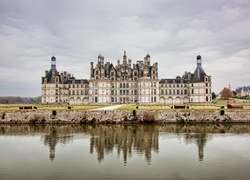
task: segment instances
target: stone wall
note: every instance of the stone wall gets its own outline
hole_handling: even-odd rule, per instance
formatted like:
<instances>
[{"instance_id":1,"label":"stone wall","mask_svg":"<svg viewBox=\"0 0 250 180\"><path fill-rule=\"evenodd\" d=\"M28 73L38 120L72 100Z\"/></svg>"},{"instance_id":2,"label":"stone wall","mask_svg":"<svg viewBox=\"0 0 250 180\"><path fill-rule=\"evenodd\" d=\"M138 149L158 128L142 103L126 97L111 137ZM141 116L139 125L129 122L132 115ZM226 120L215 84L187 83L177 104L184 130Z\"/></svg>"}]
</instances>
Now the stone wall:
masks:
<instances>
[{"instance_id":1,"label":"stone wall","mask_svg":"<svg viewBox=\"0 0 250 180\"><path fill-rule=\"evenodd\" d=\"M246 110L157 110L153 111L137 110L130 111L110 110L103 111L97 110L89 110L87 111L79 110L20 110L18 111L0 111L0 123L129 123L194 123L222 123L226 122L235 123L250 123L250 111Z\"/></svg>"}]
</instances>

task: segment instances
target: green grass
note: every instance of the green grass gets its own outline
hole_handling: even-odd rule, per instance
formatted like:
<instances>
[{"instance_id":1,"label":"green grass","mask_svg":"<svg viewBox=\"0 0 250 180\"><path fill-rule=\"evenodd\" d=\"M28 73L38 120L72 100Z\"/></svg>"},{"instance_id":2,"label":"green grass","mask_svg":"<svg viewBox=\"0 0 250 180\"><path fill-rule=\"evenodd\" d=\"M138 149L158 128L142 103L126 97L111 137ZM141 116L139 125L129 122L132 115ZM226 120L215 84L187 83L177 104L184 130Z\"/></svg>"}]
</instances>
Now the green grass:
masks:
<instances>
[{"instance_id":1,"label":"green grass","mask_svg":"<svg viewBox=\"0 0 250 180\"><path fill-rule=\"evenodd\" d=\"M111 106L108 104L102 105L51 105L33 104L0 104L0 110L19 110L19 107L28 106L38 107L37 108L37 110L87 110L99 108L107 106ZM71 107L71 109L67 108L70 107Z\"/></svg>"},{"instance_id":2,"label":"green grass","mask_svg":"<svg viewBox=\"0 0 250 180\"><path fill-rule=\"evenodd\" d=\"M187 110L220 110L223 105L225 110L227 109L227 101L225 100L220 100L219 102L215 103L192 103L186 104L186 106L190 107L185 109ZM119 110L170 110L173 105L169 105L165 104L164 105L158 104L153 105L141 104L138 105L134 104L127 104L119 108L116 109ZM242 103L242 101L241 104L243 104L243 109L247 109L246 110L250 109L250 100L247 104L247 102ZM239 102L231 101L231 103L239 103L241 102Z\"/></svg>"},{"instance_id":3,"label":"green grass","mask_svg":"<svg viewBox=\"0 0 250 180\"><path fill-rule=\"evenodd\" d=\"M0 110L19 110L19 107L24 106L36 106L38 110L89 110L103 107L108 106L112 105L110 104L101 104L95 105L97 104L79 105L59 105L53 104L55 105L39 104L0 104ZM241 104L243 105L243 109L250 110L250 100L235 99L227 100L215 99L217 100L212 103L191 103L187 104L189 110L220 110L223 105L225 110L226 108L227 110L227 103L234 103ZM170 110L173 105L163 104L165 105L159 104L150 105L146 104L138 104L140 105L134 104L124 104L124 106L116 109L119 110ZM72 107L70 108L72 109L68 109L68 106Z\"/></svg>"}]
</instances>

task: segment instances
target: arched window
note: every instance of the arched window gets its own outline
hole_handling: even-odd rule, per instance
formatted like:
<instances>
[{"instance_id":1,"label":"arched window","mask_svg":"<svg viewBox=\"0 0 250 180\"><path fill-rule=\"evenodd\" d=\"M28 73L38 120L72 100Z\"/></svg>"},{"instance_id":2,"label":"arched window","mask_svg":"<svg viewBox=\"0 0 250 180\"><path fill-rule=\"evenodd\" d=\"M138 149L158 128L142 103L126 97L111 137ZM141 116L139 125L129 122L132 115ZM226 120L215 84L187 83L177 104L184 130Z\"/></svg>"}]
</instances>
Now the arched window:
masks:
<instances>
[{"instance_id":1,"label":"arched window","mask_svg":"<svg viewBox=\"0 0 250 180\"><path fill-rule=\"evenodd\" d=\"M96 71L96 75L99 75L99 71L97 69Z\"/></svg>"}]
</instances>

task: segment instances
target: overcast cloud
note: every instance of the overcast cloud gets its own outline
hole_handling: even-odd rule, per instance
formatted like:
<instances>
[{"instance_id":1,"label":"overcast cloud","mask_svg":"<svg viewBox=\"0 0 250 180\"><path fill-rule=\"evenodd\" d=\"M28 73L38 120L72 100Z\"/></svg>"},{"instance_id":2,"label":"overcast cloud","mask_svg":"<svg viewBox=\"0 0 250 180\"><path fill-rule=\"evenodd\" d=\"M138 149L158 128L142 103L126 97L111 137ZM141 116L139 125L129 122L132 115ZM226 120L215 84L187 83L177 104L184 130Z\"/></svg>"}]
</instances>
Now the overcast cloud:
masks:
<instances>
[{"instance_id":1,"label":"overcast cloud","mask_svg":"<svg viewBox=\"0 0 250 180\"><path fill-rule=\"evenodd\" d=\"M239 86L250 85L250 67L249 63L250 49L250 0L215 0L211 1L183 0L76 0L0 0L0 96L14 95L35 97L41 95L41 76L44 76L44 71L50 69L50 59L54 52L57 59L57 70L72 73L77 78L89 79L90 61L96 63L99 52L105 57L105 61L109 61L116 64L117 59L122 59L123 51L127 50L127 56L134 62L143 59L148 52L151 56L151 62L159 62L159 78L172 78L183 75L184 71L189 71L193 73L196 67L196 57L199 53L202 57L202 65L206 73L212 76L213 91L217 93L230 84L233 90Z\"/></svg>"}]
</instances>

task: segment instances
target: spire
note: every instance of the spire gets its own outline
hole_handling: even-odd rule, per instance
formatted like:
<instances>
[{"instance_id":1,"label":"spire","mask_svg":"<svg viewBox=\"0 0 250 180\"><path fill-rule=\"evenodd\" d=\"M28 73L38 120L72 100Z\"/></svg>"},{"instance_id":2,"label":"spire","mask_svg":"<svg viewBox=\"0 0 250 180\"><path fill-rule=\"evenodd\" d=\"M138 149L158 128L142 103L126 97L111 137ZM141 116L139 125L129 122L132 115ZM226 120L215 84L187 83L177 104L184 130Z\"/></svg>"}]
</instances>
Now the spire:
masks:
<instances>
[{"instance_id":1,"label":"spire","mask_svg":"<svg viewBox=\"0 0 250 180\"><path fill-rule=\"evenodd\" d=\"M123 60L123 64L127 64L127 57L125 49L124 51Z\"/></svg>"}]
</instances>

